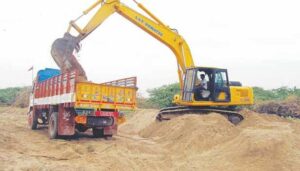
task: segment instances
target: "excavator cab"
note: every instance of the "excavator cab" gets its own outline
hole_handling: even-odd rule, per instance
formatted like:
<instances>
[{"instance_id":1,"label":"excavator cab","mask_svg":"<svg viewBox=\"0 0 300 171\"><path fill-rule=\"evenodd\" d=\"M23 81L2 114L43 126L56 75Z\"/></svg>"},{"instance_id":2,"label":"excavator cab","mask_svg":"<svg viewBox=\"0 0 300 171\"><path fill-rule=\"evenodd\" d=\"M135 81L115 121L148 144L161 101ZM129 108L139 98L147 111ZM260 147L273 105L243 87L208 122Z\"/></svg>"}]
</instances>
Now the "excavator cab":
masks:
<instances>
[{"instance_id":1,"label":"excavator cab","mask_svg":"<svg viewBox=\"0 0 300 171\"><path fill-rule=\"evenodd\" d=\"M182 96L182 100L186 102L198 101L202 101L225 102L230 102L231 98L231 97L228 78L228 74L226 69L213 68L197 67L198 68L193 68L187 69L184 81L184 84Z\"/></svg>"},{"instance_id":2,"label":"excavator cab","mask_svg":"<svg viewBox=\"0 0 300 171\"><path fill-rule=\"evenodd\" d=\"M241 87L241 83L235 82L233 86L228 78L228 74L226 69L217 68L201 67L194 67L186 70L184 77L183 87L181 95L175 95L173 101L177 106L162 108L157 116L157 120L161 121L164 120L168 120L175 116L189 113L194 114L207 114L213 112L219 113L226 117L231 123L236 124L240 123L244 119L242 115L237 112L233 110L237 105L246 105L252 103L251 98L253 96L252 89L245 87Z\"/></svg>"}]
</instances>

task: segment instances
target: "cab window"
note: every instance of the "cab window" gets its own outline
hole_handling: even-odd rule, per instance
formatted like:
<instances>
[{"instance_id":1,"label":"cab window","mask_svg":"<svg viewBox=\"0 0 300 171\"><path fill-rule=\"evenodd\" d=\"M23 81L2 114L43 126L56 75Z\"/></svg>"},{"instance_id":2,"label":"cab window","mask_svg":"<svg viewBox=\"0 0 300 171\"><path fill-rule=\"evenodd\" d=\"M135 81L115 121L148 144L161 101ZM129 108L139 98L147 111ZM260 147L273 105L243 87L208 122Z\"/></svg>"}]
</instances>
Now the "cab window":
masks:
<instances>
[{"instance_id":1,"label":"cab window","mask_svg":"<svg viewBox=\"0 0 300 171\"><path fill-rule=\"evenodd\" d=\"M218 87L227 87L227 79L226 72L222 71L217 71L215 75L215 86Z\"/></svg>"}]
</instances>

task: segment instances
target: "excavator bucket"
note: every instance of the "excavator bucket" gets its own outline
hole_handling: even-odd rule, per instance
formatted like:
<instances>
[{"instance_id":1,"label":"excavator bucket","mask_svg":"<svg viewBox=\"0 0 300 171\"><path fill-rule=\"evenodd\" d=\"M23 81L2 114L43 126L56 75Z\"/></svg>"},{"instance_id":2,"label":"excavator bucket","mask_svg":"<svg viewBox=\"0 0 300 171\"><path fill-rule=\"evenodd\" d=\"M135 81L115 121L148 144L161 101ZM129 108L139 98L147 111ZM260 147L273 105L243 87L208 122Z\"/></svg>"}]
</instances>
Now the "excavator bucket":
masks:
<instances>
[{"instance_id":1,"label":"excavator bucket","mask_svg":"<svg viewBox=\"0 0 300 171\"><path fill-rule=\"evenodd\" d=\"M60 38L56 39L52 45L51 52L52 57L63 73L66 72L75 70L77 71L79 76L82 80L82 81L87 80L87 78L84 70L77 60L75 56L74 55L74 51L78 52L80 50L80 46L79 44L81 39L77 37L73 36L69 33L65 33L63 38Z\"/></svg>"}]
</instances>

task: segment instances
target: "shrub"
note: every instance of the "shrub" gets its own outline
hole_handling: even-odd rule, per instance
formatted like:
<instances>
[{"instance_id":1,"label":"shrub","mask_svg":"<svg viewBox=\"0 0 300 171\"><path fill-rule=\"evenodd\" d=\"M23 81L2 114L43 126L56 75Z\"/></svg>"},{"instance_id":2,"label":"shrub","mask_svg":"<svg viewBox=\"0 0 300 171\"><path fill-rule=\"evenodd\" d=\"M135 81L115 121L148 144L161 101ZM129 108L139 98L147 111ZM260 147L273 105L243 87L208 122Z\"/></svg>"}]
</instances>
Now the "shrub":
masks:
<instances>
[{"instance_id":1,"label":"shrub","mask_svg":"<svg viewBox=\"0 0 300 171\"><path fill-rule=\"evenodd\" d=\"M165 85L161 87L148 90L148 92L150 96L147 102L156 107L159 108L167 107L172 106L172 105L173 96L180 93L180 88L179 83L172 83L174 84Z\"/></svg>"}]
</instances>

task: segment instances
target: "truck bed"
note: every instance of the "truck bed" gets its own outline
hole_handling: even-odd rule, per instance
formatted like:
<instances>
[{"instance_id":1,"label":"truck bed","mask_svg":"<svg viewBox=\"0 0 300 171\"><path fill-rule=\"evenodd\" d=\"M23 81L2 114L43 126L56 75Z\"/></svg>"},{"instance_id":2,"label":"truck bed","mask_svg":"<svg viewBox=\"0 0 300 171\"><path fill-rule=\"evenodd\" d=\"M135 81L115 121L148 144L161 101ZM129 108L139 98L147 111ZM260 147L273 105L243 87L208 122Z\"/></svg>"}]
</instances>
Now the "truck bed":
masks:
<instances>
[{"instance_id":1,"label":"truck bed","mask_svg":"<svg viewBox=\"0 0 300 171\"><path fill-rule=\"evenodd\" d=\"M82 82L78 77L76 71L73 71L56 76L41 82L35 82L34 90L34 94L31 99L31 106L39 106L59 104L64 104L71 107L85 109L92 109L96 110L109 109L119 110L126 109L132 109L136 108L136 93L137 89L136 84L136 77L132 77L99 84L90 82Z\"/></svg>"},{"instance_id":2,"label":"truck bed","mask_svg":"<svg viewBox=\"0 0 300 171\"><path fill-rule=\"evenodd\" d=\"M87 82L76 82L76 99L75 108L82 108L105 109L134 109L136 105L136 77L131 77L133 78L128 78L114 81L106 83L98 84ZM120 84L108 84L119 81ZM126 85L126 83L130 83L130 82L134 83Z\"/></svg>"}]
</instances>

